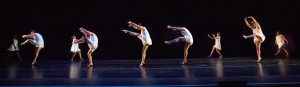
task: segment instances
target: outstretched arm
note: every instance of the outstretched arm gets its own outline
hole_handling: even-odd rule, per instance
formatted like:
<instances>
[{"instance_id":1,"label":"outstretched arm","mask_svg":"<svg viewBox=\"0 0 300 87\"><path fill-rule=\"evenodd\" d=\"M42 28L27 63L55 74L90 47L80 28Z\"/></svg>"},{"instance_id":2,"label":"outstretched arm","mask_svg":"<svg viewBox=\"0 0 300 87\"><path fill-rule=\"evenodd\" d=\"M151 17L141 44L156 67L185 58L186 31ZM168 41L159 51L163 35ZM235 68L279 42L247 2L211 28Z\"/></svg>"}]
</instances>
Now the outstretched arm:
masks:
<instances>
[{"instance_id":1,"label":"outstretched arm","mask_svg":"<svg viewBox=\"0 0 300 87\"><path fill-rule=\"evenodd\" d=\"M250 17L254 22L256 26L260 29L261 29L260 25L256 20L254 17L250 16Z\"/></svg>"},{"instance_id":2,"label":"outstretched arm","mask_svg":"<svg viewBox=\"0 0 300 87\"><path fill-rule=\"evenodd\" d=\"M78 29L84 34L88 34L91 35L93 33L83 28Z\"/></svg>"},{"instance_id":3,"label":"outstretched arm","mask_svg":"<svg viewBox=\"0 0 300 87\"><path fill-rule=\"evenodd\" d=\"M176 27L168 25L167 28L169 28L175 31L184 31L185 27Z\"/></svg>"},{"instance_id":4,"label":"outstretched arm","mask_svg":"<svg viewBox=\"0 0 300 87\"><path fill-rule=\"evenodd\" d=\"M144 27L130 21L128 23L130 27L132 27L139 30L143 30L144 28Z\"/></svg>"},{"instance_id":5,"label":"outstretched arm","mask_svg":"<svg viewBox=\"0 0 300 87\"><path fill-rule=\"evenodd\" d=\"M208 37L211 39L214 39L214 37L211 37L208 33Z\"/></svg>"},{"instance_id":6,"label":"outstretched arm","mask_svg":"<svg viewBox=\"0 0 300 87\"><path fill-rule=\"evenodd\" d=\"M22 38L29 38L33 39L34 38L34 34L26 34L28 35L23 35Z\"/></svg>"},{"instance_id":7,"label":"outstretched arm","mask_svg":"<svg viewBox=\"0 0 300 87\"><path fill-rule=\"evenodd\" d=\"M83 35L81 38L75 41L75 43L84 43L85 41L85 37Z\"/></svg>"},{"instance_id":8,"label":"outstretched arm","mask_svg":"<svg viewBox=\"0 0 300 87\"><path fill-rule=\"evenodd\" d=\"M124 30L120 30L123 31L125 33L127 33L133 36L137 36L141 34L134 32L128 30L122 29Z\"/></svg>"}]
</instances>

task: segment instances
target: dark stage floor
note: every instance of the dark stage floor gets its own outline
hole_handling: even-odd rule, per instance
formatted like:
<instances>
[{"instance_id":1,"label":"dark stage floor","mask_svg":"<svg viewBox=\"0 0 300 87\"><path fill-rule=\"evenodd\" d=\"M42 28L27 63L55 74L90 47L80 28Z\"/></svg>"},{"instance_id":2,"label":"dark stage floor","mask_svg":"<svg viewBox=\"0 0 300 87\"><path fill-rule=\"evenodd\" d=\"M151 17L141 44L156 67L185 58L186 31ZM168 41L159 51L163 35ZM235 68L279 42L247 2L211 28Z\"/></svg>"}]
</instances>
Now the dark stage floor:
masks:
<instances>
[{"instance_id":1,"label":"dark stage floor","mask_svg":"<svg viewBox=\"0 0 300 87\"><path fill-rule=\"evenodd\" d=\"M56 86L127 86L193 86L214 87L218 86L217 82L226 83L238 83L247 82L249 87L299 87L300 83L300 59L271 58L265 59L260 63L256 63L256 58L243 57L239 58L225 58L221 60L213 58L190 58L188 65L180 65L178 59L147 59L146 65L143 67L138 67L140 60L95 60L94 62L95 66L87 68L87 61L81 62L77 61L71 62L68 60L39 60L35 67L25 63L11 64L5 66L1 66L0 71L0 85L5 86Z\"/></svg>"}]
</instances>

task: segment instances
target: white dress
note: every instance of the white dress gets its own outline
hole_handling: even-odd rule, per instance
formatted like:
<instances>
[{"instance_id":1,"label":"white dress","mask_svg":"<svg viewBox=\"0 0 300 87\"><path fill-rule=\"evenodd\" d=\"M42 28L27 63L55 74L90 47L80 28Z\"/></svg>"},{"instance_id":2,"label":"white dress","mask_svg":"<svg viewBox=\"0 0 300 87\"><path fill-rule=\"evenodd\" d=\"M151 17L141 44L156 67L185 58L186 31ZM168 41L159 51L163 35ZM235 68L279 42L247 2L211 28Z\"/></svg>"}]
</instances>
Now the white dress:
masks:
<instances>
[{"instance_id":1,"label":"white dress","mask_svg":"<svg viewBox=\"0 0 300 87\"><path fill-rule=\"evenodd\" d=\"M35 38L32 42L32 44L36 46L37 47L44 48L44 41L42 35L38 33L35 33Z\"/></svg>"},{"instance_id":2,"label":"white dress","mask_svg":"<svg viewBox=\"0 0 300 87\"><path fill-rule=\"evenodd\" d=\"M217 36L213 39L215 39L215 45L213 47L219 50L223 50L221 48L221 40L220 42L221 38L220 36Z\"/></svg>"},{"instance_id":3,"label":"white dress","mask_svg":"<svg viewBox=\"0 0 300 87\"><path fill-rule=\"evenodd\" d=\"M15 38L14 37L13 42L9 48L8 47L8 51L19 51L18 42L19 41Z\"/></svg>"},{"instance_id":4,"label":"white dress","mask_svg":"<svg viewBox=\"0 0 300 87\"><path fill-rule=\"evenodd\" d=\"M253 29L254 41L254 42L259 41L262 43L265 39L265 37L262 31L262 29Z\"/></svg>"},{"instance_id":5,"label":"white dress","mask_svg":"<svg viewBox=\"0 0 300 87\"><path fill-rule=\"evenodd\" d=\"M183 32L182 30L182 35L183 35L186 41L189 45L192 45L193 43L193 39L192 35L187 28L183 28L184 30Z\"/></svg>"},{"instance_id":6,"label":"white dress","mask_svg":"<svg viewBox=\"0 0 300 87\"><path fill-rule=\"evenodd\" d=\"M285 44L285 42L283 38L283 35L276 35L276 41L278 48L282 48Z\"/></svg>"},{"instance_id":7,"label":"white dress","mask_svg":"<svg viewBox=\"0 0 300 87\"><path fill-rule=\"evenodd\" d=\"M96 34L92 33L92 36L90 38L86 38L89 48L92 48L92 51L95 51L97 49L98 45L98 36L97 38Z\"/></svg>"},{"instance_id":8,"label":"white dress","mask_svg":"<svg viewBox=\"0 0 300 87\"><path fill-rule=\"evenodd\" d=\"M71 52L80 52L79 43L74 42L78 39L73 39L71 48Z\"/></svg>"},{"instance_id":9,"label":"white dress","mask_svg":"<svg viewBox=\"0 0 300 87\"><path fill-rule=\"evenodd\" d=\"M148 31L144 26L142 31L141 29L141 32L138 37L142 42L143 44L152 45L152 41L150 35Z\"/></svg>"}]
</instances>

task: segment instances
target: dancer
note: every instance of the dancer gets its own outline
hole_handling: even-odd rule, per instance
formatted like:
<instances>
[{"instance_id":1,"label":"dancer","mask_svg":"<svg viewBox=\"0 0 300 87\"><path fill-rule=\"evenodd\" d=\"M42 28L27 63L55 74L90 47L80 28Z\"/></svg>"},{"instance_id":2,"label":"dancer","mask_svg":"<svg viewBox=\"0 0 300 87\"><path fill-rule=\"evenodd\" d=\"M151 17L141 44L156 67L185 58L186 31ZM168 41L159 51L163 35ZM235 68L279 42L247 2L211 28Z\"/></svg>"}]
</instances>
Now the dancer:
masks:
<instances>
[{"instance_id":1,"label":"dancer","mask_svg":"<svg viewBox=\"0 0 300 87\"><path fill-rule=\"evenodd\" d=\"M140 33L137 33L132 31L126 30L121 30L125 33L127 33L138 38L142 41L143 46L142 53L142 59L140 65L141 66L143 66L145 64L146 52L148 48L149 45L152 45L152 41L150 37L150 35L148 31L144 26L136 24L130 21L128 23L129 27L133 27L135 29L140 31Z\"/></svg>"},{"instance_id":2,"label":"dancer","mask_svg":"<svg viewBox=\"0 0 300 87\"><path fill-rule=\"evenodd\" d=\"M44 48L44 42L43 38L41 34L36 32L35 30L32 30L31 33L32 34L24 35L21 37L28 39L21 44L21 45L25 45L25 44L30 42L31 44L35 45L36 49L35 47L35 56L33 61L32 64L33 66L35 64L38 57L41 49Z\"/></svg>"},{"instance_id":3,"label":"dancer","mask_svg":"<svg viewBox=\"0 0 300 87\"><path fill-rule=\"evenodd\" d=\"M183 27L175 27L168 25L167 28L169 28L173 30L173 31L177 31L183 35L183 36L177 38L169 41L164 41L164 43L169 44L180 42L180 41L185 42L184 53L184 59L182 63L180 64L187 64L187 60L189 47L193 44L193 39L192 35L187 28Z\"/></svg>"},{"instance_id":4,"label":"dancer","mask_svg":"<svg viewBox=\"0 0 300 87\"><path fill-rule=\"evenodd\" d=\"M18 57L18 61L22 61L23 60L20 55L19 50L20 50L18 44L19 46L18 42L17 35L14 35L12 40L11 45L7 50L9 52L7 58L7 59L10 58L10 57L12 53L16 53L17 57Z\"/></svg>"},{"instance_id":5,"label":"dancer","mask_svg":"<svg viewBox=\"0 0 300 87\"><path fill-rule=\"evenodd\" d=\"M215 40L215 44L212 48L210 55L207 57L211 57L214 52L215 49L216 51L219 55L218 59L219 58L222 58L223 57L220 51L222 50L221 47L221 37L220 32L217 32L216 36L217 35L216 37L215 34L211 34L213 35L211 37L208 33L208 37L211 39L214 39Z\"/></svg>"},{"instance_id":6,"label":"dancer","mask_svg":"<svg viewBox=\"0 0 300 87\"><path fill-rule=\"evenodd\" d=\"M258 57L257 62L260 62L261 60L261 44L265 39L265 37L262 31L261 27L257 21L251 16L247 16L249 17L245 17L244 20L244 21L248 27L252 29L253 33L253 34L248 36L244 35L242 36L246 39L251 38L253 38L254 43L256 47L257 57L257 59ZM252 21L249 23L247 19L251 19Z\"/></svg>"},{"instance_id":7,"label":"dancer","mask_svg":"<svg viewBox=\"0 0 300 87\"><path fill-rule=\"evenodd\" d=\"M82 34L84 34L85 37L83 37L79 40L77 41L81 43L82 43L86 41L87 41L89 49L89 50L87 54L89 62L90 63L86 66L89 67L93 66L92 53L97 49L98 45L98 38L95 33L92 32L85 29L81 27L80 29L79 29Z\"/></svg>"},{"instance_id":8,"label":"dancer","mask_svg":"<svg viewBox=\"0 0 300 87\"><path fill-rule=\"evenodd\" d=\"M288 45L288 41L285 37L281 32L277 31L276 34L276 38L275 43L278 47L278 49L276 53L273 55L277 56L281 51L282 50L286 53L286 57L290 56L289 55L288 50L287 52L286 46Z\"/></svg>"},{"instance_id":9,"label":"dancer","mask_svg":"<svg viewBox=\"0 0 300 87\"><path fill-rule=\"evenodd\" d=\"M82 43L80 42L79 41L74 34L72 37L72 42L71 51L73 54L71 60L72 62L77 53L79 55L81 62L83 59L81 53L81 51L79 47L79 43Z\"/></svg>"}]
</instances>

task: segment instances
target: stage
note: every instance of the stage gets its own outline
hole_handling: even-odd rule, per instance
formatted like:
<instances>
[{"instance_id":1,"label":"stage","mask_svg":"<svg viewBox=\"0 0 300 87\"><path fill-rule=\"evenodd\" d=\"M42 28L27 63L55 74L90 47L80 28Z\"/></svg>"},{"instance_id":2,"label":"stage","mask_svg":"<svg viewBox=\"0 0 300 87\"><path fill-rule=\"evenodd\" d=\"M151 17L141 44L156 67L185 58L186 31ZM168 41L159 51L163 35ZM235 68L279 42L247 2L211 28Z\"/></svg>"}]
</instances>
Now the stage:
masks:
<instances>
[{"instance_id":1,"label":"stage","mask_svg":"<svg viewBox=\"0 0 300 87\"><path fill-rule=\"evenodd\" d=\"M192 86L213 87L217 87L218 83L231 83L246 82L249 87L291 87L295 86L296 87L300 85L300 59L272 58L264 58L261 63L256 63L256 58L246 57L241 57L239 58L223 58L222 60L215 58L190 58L187 66L179 64L180 60L176 59L152 59L148 58L144 67L139 67L140 60L101 60L101 58L96 58L93 67L86 67L87 63L87 59L81 63L78 59L73 62L66 60L39 60L35 66L31 66L29 62L25 62L8 64L3 64L0 69L0 85L3 86Z\"/></svg>"}]
</instances>

